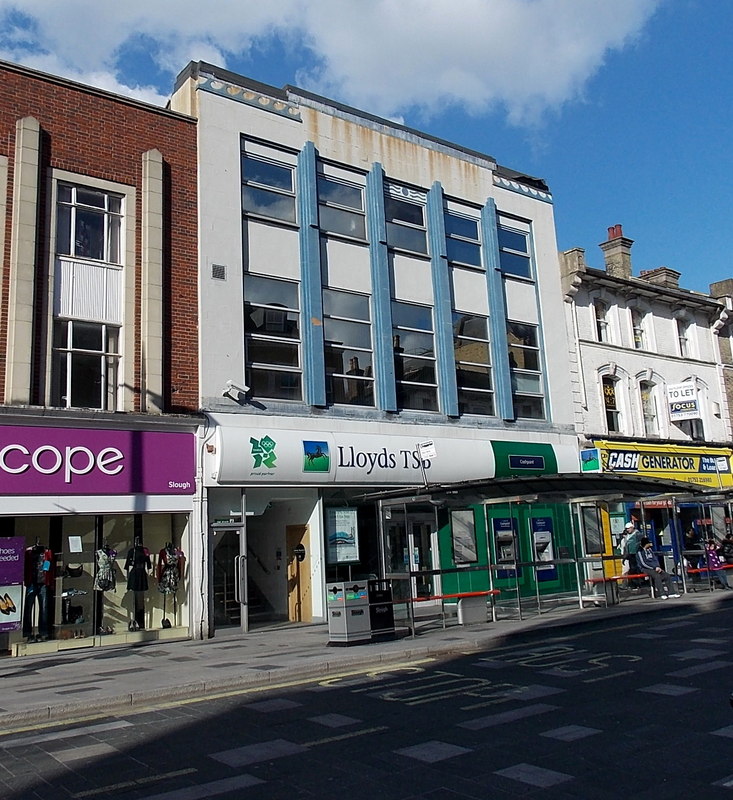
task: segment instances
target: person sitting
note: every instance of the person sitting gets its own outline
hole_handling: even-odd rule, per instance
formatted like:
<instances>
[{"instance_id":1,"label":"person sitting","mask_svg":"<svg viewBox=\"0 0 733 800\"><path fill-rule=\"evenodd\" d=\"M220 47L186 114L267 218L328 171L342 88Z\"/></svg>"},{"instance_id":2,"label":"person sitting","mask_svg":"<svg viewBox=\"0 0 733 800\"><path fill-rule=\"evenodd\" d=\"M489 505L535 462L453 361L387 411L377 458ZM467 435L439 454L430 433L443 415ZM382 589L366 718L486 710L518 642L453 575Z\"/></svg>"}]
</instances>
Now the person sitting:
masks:
<instances>
[{"instance_id":1,"label":"person sitting","mask_svg":"<svg viewBox=\"0 0 733 800\"><path fill-rule=\"evenodd\" d=\"M675 585L673 576L660 567L658 558L652 550L652 543L647 537L643 537L640 542L640 547L636 557L640 572L648 576L653 587L655 595L660 599L665 600L671 597L680 597Z\"/></svg>"}]
</instances>

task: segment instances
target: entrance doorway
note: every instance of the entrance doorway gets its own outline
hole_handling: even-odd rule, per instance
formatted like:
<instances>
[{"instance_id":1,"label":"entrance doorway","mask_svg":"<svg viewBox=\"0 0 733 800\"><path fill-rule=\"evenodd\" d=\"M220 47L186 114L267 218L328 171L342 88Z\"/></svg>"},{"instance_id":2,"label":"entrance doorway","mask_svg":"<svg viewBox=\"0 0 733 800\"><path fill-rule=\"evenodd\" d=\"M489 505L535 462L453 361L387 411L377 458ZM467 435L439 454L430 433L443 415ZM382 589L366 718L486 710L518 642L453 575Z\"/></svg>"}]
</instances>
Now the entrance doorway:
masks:
<instances>
[{"instance_id":1,"label":"entrance doorway","mask_svg":"<svg viewBox=\"0 0 733 800\"><path fill-rule=\"evenodd\" d=\"M215 539L213 554L213 606L214 624L216 628L222 628L241 627L243 608L239 600L238 569L240 562L240 540L241 534L239 530L230 529L218 532Z\"/></svg>"},{"instance_id":2,"label":"entrance doorway","mask_svg":"<svg viewBox=\"0 0 733 800\"><path fill-rule=\"evenodd\" d=\"M433 520L433 515L417 515L411 514L406 521L400 513L400 519L385 520L384 526L386 567L386 577L392 579L393 595L395 599L423 599L441 594L440 575L431 574L439 565L437 534ZM397 517L393 508L392 514Z\"/></svg>"},{"instance_id":3,"label":"entrance doorway","mask_svg":"<svg viewBox=\"0 0 733 800\"><path fill-rule=\"evenodd\" d=\"M288 621L293 622L312 622L312 599L310 546L308 525L291 525L286 527L287 576L288 606Z\"/></svg>"}]
</instances>

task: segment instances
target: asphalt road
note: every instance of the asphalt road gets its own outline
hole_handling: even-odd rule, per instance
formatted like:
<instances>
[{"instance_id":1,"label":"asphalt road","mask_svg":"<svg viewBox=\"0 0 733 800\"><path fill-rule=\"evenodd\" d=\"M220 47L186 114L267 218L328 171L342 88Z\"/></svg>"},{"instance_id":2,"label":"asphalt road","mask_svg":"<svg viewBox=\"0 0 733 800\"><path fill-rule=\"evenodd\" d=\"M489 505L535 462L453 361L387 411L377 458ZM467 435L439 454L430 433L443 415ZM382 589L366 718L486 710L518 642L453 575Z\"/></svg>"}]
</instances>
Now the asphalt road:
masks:
<instances>
[{"instance_id":1,"label":"asphalt road","mask_svg":"<svg viewBox=\"0 0 733 800\"><path fill-rule=\"evenodd\" d=\"M706 613L669 602L663 612L547 633L526 633L509 644L487 652L443 661L425 660L351 677L309 681L297 687L240 693L214 699L182 702L131 713L0 736L0 796L5 800L88 798L95 800L196 800L200 798L263 800L314 798L321 800L435 800L529 798L697 800L733 796L733 711L728 702L733 683L733 608Z\"/></svg>"}]
</instances>

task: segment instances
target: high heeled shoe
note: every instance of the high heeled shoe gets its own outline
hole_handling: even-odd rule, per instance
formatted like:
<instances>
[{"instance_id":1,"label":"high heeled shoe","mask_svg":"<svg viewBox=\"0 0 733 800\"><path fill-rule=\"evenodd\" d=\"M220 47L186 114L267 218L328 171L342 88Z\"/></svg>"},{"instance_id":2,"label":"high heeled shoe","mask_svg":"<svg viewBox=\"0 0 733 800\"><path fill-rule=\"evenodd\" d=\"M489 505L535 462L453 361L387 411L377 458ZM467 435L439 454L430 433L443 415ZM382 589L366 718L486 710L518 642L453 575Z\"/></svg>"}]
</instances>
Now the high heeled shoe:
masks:
<instances>
[{"instance_id":1,"label":"high heeled shoe","mask_svg":"<svg viewBox=\"0 0 733 800\"><path fill-rule=\"evenodd\" d=\"M2 599L5 603L8 608L10 613L16 613L17 609L11 597L6 593L5 593Z\"/></svg>"},{"instance_id":2,"label":"high heeled shoe","mask_svg":"<svg viewBox=\"0 0 733 800\"><path fill-rule=\"evenodd\" d=\"M10 607L4 598L0 597L0 613L7 615L11 613Z\"/></svg>"}]
</instances>

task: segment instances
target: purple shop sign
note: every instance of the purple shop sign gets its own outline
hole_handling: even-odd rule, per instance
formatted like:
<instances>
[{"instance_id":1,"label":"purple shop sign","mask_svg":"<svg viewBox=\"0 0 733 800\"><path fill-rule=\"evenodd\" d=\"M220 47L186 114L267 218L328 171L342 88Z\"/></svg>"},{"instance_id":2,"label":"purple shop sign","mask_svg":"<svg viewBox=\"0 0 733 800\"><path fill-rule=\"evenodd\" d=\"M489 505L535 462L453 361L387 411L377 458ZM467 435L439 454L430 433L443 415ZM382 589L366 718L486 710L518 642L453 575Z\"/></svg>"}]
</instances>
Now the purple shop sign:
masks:
<instances>
[{"instance_id":1,"label":"purple shop sign","mask_svg":"<svg viewBox=\"0 0 733 800\"><path fill-rule=\"evenodd\" d=\"M53 495L138 494L183 495L193 494L195 489L195 438L193 434L126 430L0 426L0 495Z\"/></svg>"}]
</instances>

